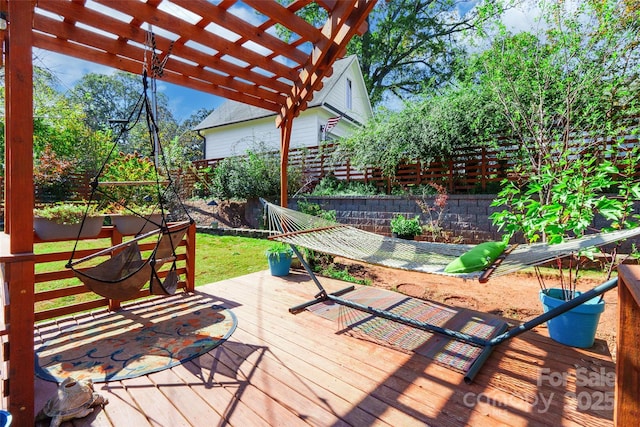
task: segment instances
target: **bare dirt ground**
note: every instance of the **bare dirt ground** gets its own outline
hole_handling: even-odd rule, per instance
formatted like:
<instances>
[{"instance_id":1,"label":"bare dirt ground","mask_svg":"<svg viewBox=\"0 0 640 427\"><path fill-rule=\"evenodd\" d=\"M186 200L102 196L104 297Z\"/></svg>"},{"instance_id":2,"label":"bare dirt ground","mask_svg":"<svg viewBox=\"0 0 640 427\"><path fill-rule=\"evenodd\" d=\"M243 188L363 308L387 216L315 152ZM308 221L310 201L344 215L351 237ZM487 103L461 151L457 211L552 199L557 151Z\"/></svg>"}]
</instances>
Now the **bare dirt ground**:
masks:
<instances>
[{"instance_id":1,"label":"bare dirt ground","mask_svg":"<svg viewBox=\"0 0 640 427\"><path fill-rule=\"evenodd\" d=\"M197 224L203 226L210 226L212 222L217 222L219 227L232 228L249 228L245 219L245 211L243 203L231 201L222 201L215 205L209 205L207 200L191 200L183 202L187 211Z\"/></svg>"},{"instance_id":2,"label":"bare dirt ground","mask_svg":"<svg viewBox=\"0 0 640 427\"><path fill-rule=\"evenodd\" d=\"M542 313L542 307L538 297L540 286L537 278L532 274L520 273L491 279L488 283L482 284L476 281L387 268L358 263L343 259L337 258L337 268L341 270L346 266L353 277L370 279L372 285L401 292L407 295L457 307L464 307L501 316L519 321L526 321ZM213 221L218 222L220 227L237 228L248 227L244 218L244 205L234 202L222 202L217 206L209 206L205 200L184 202L190 214L197 224L208 226ZM615 342L617 322L617 293L614 289L605 295L606 308L600 319L595 346L607 346L612 356L615 357ZM582 280L579 290L585 291L603 282L604 280Z\"/></svg>"}]
</instances>

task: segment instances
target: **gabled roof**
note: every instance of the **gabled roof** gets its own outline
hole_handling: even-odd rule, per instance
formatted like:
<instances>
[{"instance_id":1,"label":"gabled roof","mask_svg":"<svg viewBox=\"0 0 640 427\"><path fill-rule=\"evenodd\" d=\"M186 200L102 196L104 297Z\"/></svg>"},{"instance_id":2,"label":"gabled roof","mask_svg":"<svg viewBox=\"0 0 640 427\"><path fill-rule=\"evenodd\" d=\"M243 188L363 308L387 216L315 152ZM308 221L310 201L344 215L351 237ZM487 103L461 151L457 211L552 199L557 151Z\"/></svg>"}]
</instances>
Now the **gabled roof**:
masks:
<instances>
[{"instance_id":1,"label":"gabled roof","mask_svg":"<svg viewBox=\"0 0 640 427\"><path fill-rule=\"evenodd\" d=\"M276 117L275 113L266 109L246 104L231 100L227 100L217 108L199 124L193 130L202 130L237 123L268 117ZM309 102L307 107L310 108L323 105L328 95L340 79L357 59L356 55L352 55L345 58L340 59L334 62L332 75L325 78L321 89L315 93L313 99Z\"/></svg>"}]
</instances>

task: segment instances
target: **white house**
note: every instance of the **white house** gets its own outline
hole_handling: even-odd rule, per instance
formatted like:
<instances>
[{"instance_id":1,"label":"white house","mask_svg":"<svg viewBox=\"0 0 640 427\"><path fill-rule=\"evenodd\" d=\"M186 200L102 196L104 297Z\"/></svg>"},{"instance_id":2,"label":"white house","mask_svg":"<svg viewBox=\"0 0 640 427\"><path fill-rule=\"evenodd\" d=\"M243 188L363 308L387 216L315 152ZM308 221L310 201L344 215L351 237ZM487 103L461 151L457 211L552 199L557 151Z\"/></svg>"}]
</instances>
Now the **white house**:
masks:
<instances>
[{"instance_id":1,"label":"white house","mask_svg":"<svg viewBox=\"0 0 640 427\"><path fill-rule=\"evenodd\" d=\"M334 62L333 74L324 80L323 88L316 93L306 109L293 122L290 148L313 147L321 145L324 140L336 139L347 135L370 119L373 113L357 58L353 55ZM280 149L280 131L275 125L276 114L271 111L233 101L226 101L216 109L195 128L205 138L204 159L215 159L244 154L247 149L262 147L276 151ZM322 132L326 125L327 132Z\"/></svg>"}]
</instances>

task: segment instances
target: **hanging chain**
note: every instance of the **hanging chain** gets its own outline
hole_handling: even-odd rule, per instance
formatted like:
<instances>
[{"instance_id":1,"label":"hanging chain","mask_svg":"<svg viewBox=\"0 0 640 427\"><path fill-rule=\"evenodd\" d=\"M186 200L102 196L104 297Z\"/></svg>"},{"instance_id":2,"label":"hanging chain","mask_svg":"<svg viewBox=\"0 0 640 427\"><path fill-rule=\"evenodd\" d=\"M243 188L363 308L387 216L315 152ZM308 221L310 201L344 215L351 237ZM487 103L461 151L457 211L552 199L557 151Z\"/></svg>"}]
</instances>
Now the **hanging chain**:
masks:
<instances>
[{"instance_id":1,"label":"hanging chain","mask_svg":"<svg viewBox=\"0 0 640 427\"><path fill-rule=\"evenodd\" d=\"M164 68L168 60L174 45L173 40L171 43L163 58L157 53L157 48L155 34L151 31L147 31L146 36L143 71L145 71L151 78L162 77L164 72ZM151 59L149 62L147 55L150 51Z\"/></svg>"}]
</instances>

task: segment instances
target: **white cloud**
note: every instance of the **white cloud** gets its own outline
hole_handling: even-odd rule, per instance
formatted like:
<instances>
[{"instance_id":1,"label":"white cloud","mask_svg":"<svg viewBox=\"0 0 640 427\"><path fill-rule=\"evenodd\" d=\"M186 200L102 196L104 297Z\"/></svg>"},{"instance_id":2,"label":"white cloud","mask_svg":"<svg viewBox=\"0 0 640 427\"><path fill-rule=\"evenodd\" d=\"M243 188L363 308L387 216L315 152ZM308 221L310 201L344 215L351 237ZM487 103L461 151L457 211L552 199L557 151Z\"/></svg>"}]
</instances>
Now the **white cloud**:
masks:
<instances>
[{"instance_id":1,"label":"white cloud","mask_svg":"<svg viewBox=\"0 0 640 427\"><path fill-rule=\"evenodd\" d=\"M540 24L539 19L541 15L541 10L539 6L539 2L534 0L525 0L520 2L516 7L508 9L504 14L502 21L510 31L516 33L524 31L531 31L535 33Z\"/></svg>"},{"instance_id":2,"label":"white cloud","mask_svg":"<svg viewBox=\"0 0 640 427\"><path fill-rule=\"evenodd\" d=\"M65 89L71 89L85 74L92 73L97 73L110 75L114 73L115 69L98 64L90 62L38 48L33 49L34 66L45 68L51 72L58 78Z\"/></svg>"}]
</instances>

